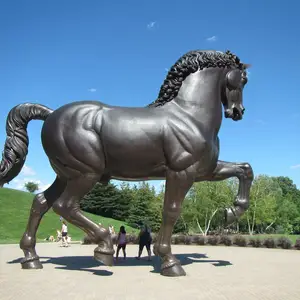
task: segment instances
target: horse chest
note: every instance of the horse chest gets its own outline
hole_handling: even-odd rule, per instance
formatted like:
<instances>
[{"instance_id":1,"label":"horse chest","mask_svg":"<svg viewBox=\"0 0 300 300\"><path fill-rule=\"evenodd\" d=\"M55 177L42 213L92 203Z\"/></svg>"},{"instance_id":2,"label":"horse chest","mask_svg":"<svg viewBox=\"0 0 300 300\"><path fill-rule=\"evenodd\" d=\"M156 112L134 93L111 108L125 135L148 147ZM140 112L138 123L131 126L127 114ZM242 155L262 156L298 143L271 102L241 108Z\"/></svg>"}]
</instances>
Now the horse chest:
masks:
<instances>
[{"instance_id":1,"label":"horse chest","mask_svg":"<svg viewBox=\"0 0 300 300\"><path fill-rule=\"evenodd\" d=\"M215 142L205 138L199 134L197 138L193 137L185 136L185 138L181 137L175 137L167 143L165 145L166 152L165 150L166 159L169 163L170 168L177 171L186 169L191 166L195 165L196 169L203 173L210 170L215 165L218 158L218 148Z\"/></svg>"},{"instance_id":2,"label":"horse chest","mask_svg":"<svg viewBox=\"0 0 300 300\"><path fill-rule=\"evenodd\" d=\"M203 152L198 155L195 163L198 175L205 175L212 172L216 167L219 155L219 150L218 143L210 142L212 143L207 143L210 145L209 146L206 151Z\"/></svg>"}]
</instances>

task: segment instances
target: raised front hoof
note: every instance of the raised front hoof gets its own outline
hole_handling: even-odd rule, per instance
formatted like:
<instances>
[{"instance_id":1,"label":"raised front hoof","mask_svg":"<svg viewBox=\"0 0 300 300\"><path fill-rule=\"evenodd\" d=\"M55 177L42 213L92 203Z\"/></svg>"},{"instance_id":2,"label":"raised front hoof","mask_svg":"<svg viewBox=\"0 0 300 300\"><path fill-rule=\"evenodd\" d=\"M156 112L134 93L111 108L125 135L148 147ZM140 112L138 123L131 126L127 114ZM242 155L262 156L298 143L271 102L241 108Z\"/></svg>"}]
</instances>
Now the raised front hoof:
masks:
<instances>
[{"instance_id":1,"label":"raised front hoof","mask_svg":"<svg viewBox=\"0 0 300 300\"><path fill-rule=\"evenodd\" d=\"M225 225L230 225L236 221L237 219L237 217L232 208L227 208L224 213L225 215Z\"/></svg>"},{"instance_id":2,"label":"raised front hoof","mask_svg":"<svg viewBox=\"0 0 300 300\"><path fill-rule=\"evenodd\" d=\"M97 251L94 251L94 258L98 261L102 263L107 266L113 266L113 256L112 254L108 254Z\"/></svg>"},{"instance_id":3,"label":"raised front hoof","mask_svg":"<svg viewBox=\"0 0 300 300\"><path fill-rule=\"evenodd\" d=\"M43 269L43 266L39 260L40 259L35 259L33 260L25 260L21 262L21 265L22 269Z\"/></svg>"},{"instance_id":4,"label":"raised front hoof","mask_svg":"<svg viewBox=\"0 0 300 300\"><path fill-rule=\"evenodd\" d=\"M171 277L175 277L186 276L186 273L183 268L180 264L176 264L170 267L164 268L162 269L160 274L163 276Z\"/></svg>"}]
</instances>

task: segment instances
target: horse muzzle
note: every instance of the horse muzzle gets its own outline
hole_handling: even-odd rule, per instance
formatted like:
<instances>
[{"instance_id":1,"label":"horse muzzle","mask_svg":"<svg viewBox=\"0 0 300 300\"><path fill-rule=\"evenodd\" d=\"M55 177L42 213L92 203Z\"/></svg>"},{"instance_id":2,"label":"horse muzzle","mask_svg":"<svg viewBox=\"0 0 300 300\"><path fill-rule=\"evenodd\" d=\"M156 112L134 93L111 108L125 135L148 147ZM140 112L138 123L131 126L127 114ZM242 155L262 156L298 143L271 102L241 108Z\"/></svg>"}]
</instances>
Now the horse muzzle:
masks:
<instances>
[{"instance_id":1,"label":"horse muzzle","mask_svg":"<svg viewBox=\"0 0 300 300\"><path fill-rule=\"evenodd\" d=\"M231 108L233 109L226 109L225 112L225 118L230 118L235 121L241 120L243 117L243 116L245 109L246 108L242 107L240 109L236 107Z\"/></svg>"}]
</instances>

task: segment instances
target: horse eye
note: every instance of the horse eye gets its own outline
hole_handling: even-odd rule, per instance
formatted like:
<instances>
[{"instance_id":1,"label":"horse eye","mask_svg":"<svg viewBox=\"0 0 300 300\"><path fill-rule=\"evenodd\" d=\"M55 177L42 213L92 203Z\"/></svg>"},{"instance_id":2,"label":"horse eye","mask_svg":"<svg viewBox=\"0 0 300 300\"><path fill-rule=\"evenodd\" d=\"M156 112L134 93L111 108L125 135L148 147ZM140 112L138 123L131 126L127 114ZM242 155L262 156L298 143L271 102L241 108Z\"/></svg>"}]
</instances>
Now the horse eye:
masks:
<instances>
[{"instance_id":1,"label":"horse eye","mask_svg":"<svg viewBox=\"0 0 300 300\"><path fill-rule=\"evenodd\" d=\"M248 81L249 80L245 77L242 77L242 81L241 79L243 85L245 85Z\"/></svg>"}]
</instances>

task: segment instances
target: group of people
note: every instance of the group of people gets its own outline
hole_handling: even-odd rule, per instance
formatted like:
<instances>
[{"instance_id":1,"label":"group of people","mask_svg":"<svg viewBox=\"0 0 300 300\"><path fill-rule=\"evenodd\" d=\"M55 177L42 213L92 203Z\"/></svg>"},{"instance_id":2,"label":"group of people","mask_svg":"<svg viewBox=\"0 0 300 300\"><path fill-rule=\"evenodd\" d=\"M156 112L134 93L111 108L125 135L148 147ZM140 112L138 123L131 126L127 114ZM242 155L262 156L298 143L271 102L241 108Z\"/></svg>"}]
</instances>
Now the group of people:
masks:
<instances>
[{"instance_id":1,"label":"group of people","mask_svg":"<svg viewBox=\"0 0 300 300\"><path fill-rule=\"evenodd\" d=\"M144 247L146 247L148 254L148 261L152 260L151 259L151 246L152 240L150 228L145 224L141 229L138 238L139 245L138 256L135 258L139 260L142 254ZM119 255L120 250L122 249L124 259L126 259L126 246L127 242L126 235L126 231L124 226L121 226L118 234L116 243L117 245L116 257L116 261L118 261Z\"/></svg>"},{"instance_id":2,"label":"group of people","mask_svg":"<svg viewBox=\"0 0 300 300\"><path fill-rule=\"evenodd\" d=\"M138 237L139 247L138 251L138 255L135 259L139 260L142 254L144 248L145 246L148 253L148 261L152 260L151 259L151 246L152 240L150 227L145 224L141 227ZM117 249L116 254L116 261L118 261L119 255L120 250L122 249L124 259L126 259L126 243L127 245L126 231L124 226L121 226L116 240ZM61 234L62 246L64 247L68 247L69 245L68 232L68 227L65 221L61 219L62 223ZM110 224L109 229L111 235L115 234L114 228Z\"/></svg>"}]
</instances>

